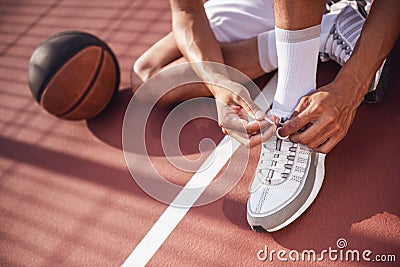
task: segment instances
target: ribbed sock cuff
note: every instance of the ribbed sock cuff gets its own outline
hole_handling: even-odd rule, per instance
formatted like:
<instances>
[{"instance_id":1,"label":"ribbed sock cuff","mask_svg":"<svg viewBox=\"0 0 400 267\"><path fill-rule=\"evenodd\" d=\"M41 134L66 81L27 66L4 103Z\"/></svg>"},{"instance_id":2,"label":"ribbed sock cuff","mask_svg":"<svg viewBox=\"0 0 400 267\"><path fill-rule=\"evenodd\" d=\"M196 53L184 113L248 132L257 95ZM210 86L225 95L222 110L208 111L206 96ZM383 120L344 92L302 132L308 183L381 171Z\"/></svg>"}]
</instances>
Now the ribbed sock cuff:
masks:
<instances>
[{"instance_id":1,"label":"ribbed sock cuff","mask_svg":"<svg viewBox=\"0 0 400 267\"><path fill-rule=\"evenodd\" d=\"M321 32L321 24L314 26L300 30L285 30L280 28L276 26L275 27L276 40L279 42L288 43L296 43L305 41L319 37Z\"/></svg>"}]
</instances>

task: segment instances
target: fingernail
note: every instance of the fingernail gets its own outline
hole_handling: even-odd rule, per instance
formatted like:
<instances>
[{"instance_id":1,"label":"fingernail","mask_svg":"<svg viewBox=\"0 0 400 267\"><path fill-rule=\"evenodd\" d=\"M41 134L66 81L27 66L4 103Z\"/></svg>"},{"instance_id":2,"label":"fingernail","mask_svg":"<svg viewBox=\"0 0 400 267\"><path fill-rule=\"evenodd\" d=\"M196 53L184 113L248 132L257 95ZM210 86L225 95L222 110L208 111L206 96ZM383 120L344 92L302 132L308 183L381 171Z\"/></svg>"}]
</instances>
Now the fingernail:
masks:
<instances>
[{"instance_id":1,"label":"fingernail","mask_svg":"<svg viewBox=\"0 0 400 267\"><path fill-rule=\"evenodd\" d=\"M265 117L265 113L262 111L260 110L255 113L255 118L258 120L263 119Z\"/></svg>"}]
</instances>

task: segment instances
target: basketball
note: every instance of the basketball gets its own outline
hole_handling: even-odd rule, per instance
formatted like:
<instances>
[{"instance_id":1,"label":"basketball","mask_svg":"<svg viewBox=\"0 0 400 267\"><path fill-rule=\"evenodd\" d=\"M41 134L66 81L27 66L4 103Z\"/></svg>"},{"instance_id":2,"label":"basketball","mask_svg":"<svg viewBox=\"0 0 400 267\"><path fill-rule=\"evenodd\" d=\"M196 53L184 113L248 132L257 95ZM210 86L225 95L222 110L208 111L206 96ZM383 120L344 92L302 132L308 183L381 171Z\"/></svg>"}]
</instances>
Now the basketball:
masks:
<instances>
[{"instance_id":1,"label":"basketball","mask_svg":"<svg viewBox=\"0 0 400 267\"><path fill-rule=\"evenodd\" d=\"M77 31L68 31L58 33L47 38L35 49L30 59L28 69L28 80L30 89L34 97L41 107L53 115L66 119L74 120L89 119L99 114L107 105L118 89L120 77L120 72L117 60L115 56L107 44L98 38L88 33Z\"/></svg>"}]
</instances>

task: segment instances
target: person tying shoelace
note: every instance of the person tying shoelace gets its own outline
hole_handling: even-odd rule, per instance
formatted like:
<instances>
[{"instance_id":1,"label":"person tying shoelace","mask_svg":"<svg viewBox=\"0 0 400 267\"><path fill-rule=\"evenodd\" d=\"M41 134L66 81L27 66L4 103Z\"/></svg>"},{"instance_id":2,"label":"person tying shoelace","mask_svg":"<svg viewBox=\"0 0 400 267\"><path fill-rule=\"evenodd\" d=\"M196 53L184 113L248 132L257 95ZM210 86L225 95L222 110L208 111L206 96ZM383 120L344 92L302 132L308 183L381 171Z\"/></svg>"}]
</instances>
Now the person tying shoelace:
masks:
<instances>
[{"instance_id":1,"label":"person tying shoelace","mask_svg":"<svg viewBox=\"0 0 400 267\"><path fill-rule=\"evenodd\" d=\"M288 225L301 215L314 200L323 182L325 154L330 152L346 135L359 106L364 99L372 102L380 100L388 64L387 56L397 40L400 30L399 18L400 2L388 0L377 0L371 4L366 1L337 1L328 5L328 12L323 15L324 1L306 0L230 0L211 0L206 2L189 0L170 0L172 16L172 32L155 44L136 61L133 67L134 72L145 82L162 69L184 62L216 62L234 67L253 79L278 68L278 84L272 107L266 114L254 103L245 87L230 80L226 73L217 72L211 68L197 64L194 70L199 77L211 77L214 83L202 84L189 84L178 88L158 101L162 105L176 104L192 98L212 96L216 99L219 123L223 132L250 146L262 144L261 155L251 187L247 208L247 218L250 225L255 231L276 231ZM316 76L318 57L323 61L331 59L343 66L331 84L316 89ZM246 115L253 117L254 121L249 122ZM234 110L235 114L227 110Z\"/></svg>"}]
</instances>

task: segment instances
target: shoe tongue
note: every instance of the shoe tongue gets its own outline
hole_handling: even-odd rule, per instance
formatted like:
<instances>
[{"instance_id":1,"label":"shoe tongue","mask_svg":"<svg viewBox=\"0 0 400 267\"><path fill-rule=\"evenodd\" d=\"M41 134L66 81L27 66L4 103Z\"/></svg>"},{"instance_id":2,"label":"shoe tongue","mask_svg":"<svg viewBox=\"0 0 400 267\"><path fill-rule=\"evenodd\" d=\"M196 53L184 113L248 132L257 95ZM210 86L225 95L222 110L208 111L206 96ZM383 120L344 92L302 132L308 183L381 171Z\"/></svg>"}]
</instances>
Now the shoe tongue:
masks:
<instances>
[{"instance_id":1,"label":"shoe tongue","mask_svg":"<svg viewBox=\"0 0 400 267\"><path fill-rule=\"evenodd\" d=\"M285 169L285 165L287 162L287 155L283 154L277 154L274 154L274 159L275 157L278 161L271 160L271 166L273 166L279 169L281 171L275 171L266 169L261 171L261 172L265 178L266 175L267 179L267 183L268 182L272 184L276 184L281 182L284 180L281 172ZM282 140L278 139L276 143L277 145L276 150L282 152L289 152L289 148L291 142L287 140Z\"/></svg>"}]
</instances>

